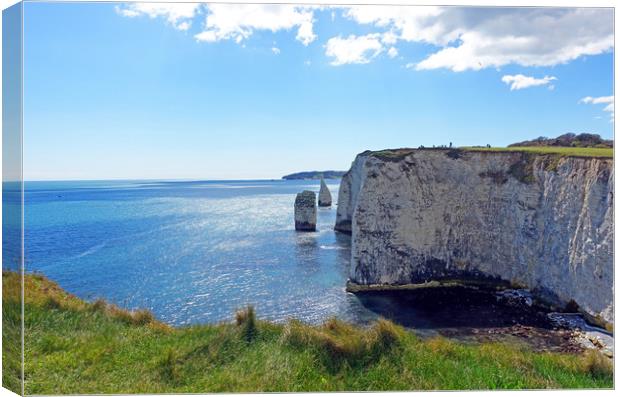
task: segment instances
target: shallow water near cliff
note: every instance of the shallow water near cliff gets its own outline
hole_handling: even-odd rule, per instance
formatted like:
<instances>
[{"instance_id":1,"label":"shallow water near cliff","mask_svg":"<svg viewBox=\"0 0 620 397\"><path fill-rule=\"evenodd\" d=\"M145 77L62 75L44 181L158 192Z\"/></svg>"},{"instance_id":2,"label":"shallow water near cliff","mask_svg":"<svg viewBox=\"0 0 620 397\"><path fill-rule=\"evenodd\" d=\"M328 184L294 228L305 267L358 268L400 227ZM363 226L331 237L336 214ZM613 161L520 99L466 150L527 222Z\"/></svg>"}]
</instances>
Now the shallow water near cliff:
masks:
<instances>
[{"instance_id":1,"label":"shallow water near cliff","mask_svg":"<svg viewBox=\"0 0 620 397\"><path fill-rule=\"evenodd\" d=\"M501 335L513 335L515 326L532 327L544 333L552 328L543 312L526 307L505 305L494 292L464 288L445 288L416 291L350 294L345 291L350 255L350 237L333 231L336 208L318 209L318 232L302 233L294 231L293 208L295 194L305 189L319 191L319 181L121 181L27 182L25 198L25 226L26 271L41 272L70 292L86 300L102 298L127 308L148 308L161 320L174 325L221 322L231 320L236 309L248 304L254 305L260 318L279 321L295 318L312 323L319 323L332 316L363 325L381 316L413 329L423 336L440 334L458 338L483 332ZM327 182L336 204L339 180L332 180Z\"/></svg>"}]
</instances>

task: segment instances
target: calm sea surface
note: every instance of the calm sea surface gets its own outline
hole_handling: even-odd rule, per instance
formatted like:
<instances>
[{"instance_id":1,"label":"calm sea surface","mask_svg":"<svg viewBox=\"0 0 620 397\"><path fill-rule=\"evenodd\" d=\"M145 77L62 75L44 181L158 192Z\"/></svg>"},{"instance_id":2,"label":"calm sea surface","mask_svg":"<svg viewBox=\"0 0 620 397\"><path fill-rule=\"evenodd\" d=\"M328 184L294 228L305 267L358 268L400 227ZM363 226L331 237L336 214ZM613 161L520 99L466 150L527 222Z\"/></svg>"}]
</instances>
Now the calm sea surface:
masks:
<instances>
[{"instance_id":1,"label":"calm sea surface","mask_svg":"<svg viewBox=\"0 0 620 397\"><path fill-rule=\"evenodd\" d=\"M336 208L318 210L317 233L299 233L294 230L293 206L296 193L306 189L318 191L319 181L226 181L158 182L148 181L26 182L25 187L25 260L26 272L39 271L56 281L68 291L90 301L100 297L127 308L149 308L162 320L175 325L232 320L234 309L253 303L260 317L280 321L292 317L315 323L334 315L358 323L375 318L375 313L365 308L355 296L345 292L350 252L350 237L333 231ZM339 179L327 182L336 203Z\"/></svg>"}]
</instances>

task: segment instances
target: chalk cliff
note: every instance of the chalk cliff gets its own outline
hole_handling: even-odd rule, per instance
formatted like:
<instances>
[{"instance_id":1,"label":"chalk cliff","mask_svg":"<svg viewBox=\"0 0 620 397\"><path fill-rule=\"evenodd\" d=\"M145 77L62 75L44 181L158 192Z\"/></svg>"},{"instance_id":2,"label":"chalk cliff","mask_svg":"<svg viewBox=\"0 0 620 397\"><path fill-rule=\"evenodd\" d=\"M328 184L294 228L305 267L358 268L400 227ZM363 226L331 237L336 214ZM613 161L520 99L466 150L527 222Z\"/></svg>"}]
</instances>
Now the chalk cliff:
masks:
<instances>
[{"instance_id":1,"label":"chalk cliff","mask_svg":"<svg viewBox=\"0 0 620 397\"><path fill-rule=\"evenodd\" d=\"M593 320L609 325L613 319L613 159L598 158L562 157L556 155L536 155L519 152L484 152L453 150L401 150L365 152L357 156L350 169L342 179L338 199L336 230L352 233L351 283L359 285L414 284L443 279L501 280L530 289L544 302L560 306L574 303Z\"/></svg>"}]
</instances>

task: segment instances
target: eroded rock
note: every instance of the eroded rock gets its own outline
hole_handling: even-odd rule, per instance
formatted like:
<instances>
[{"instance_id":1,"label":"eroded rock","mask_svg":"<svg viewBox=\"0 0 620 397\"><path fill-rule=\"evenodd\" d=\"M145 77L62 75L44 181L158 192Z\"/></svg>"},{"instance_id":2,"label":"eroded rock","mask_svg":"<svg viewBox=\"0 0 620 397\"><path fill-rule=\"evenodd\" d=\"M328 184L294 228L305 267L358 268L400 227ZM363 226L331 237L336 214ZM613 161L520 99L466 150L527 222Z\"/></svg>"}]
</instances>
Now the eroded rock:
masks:
<instances>
[{"instance_id":1,"label":"eroded rock","mask_svg":"<svg viewBox=\"0 0 620 397\"><path fill-rule=\"evenodd\" d=\"M315 231L316 229L317 216L316 199L316 195L314 192L305 190L304 192L298 193L295 200L294 209L295 229L299 231Z\"/></svg>"},{"instance_id":2,"label":"eroded rock","mask_svg":"<svg viewBox=\"0 0 620 397\"><path fill-rule=\"evenodd\" d=\"M321 178L320 183L320 189L318 199L318 205L321 207L330 207L332 204L332 197L330 192L324 180L324 178Z\"/></svg>"}]
</instances>

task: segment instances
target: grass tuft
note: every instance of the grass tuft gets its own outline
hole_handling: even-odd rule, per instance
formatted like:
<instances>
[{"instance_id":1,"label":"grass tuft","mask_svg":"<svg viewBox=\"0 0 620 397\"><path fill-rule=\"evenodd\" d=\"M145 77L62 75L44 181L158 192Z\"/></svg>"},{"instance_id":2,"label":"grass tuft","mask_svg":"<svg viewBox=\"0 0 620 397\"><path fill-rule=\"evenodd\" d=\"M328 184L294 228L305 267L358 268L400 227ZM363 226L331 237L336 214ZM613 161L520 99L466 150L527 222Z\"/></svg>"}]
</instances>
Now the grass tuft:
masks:
<instances>
[{"instance_id":1,"label":"grass tuft","mask_svg":"<svg viewBox=\"0 0 620 397\"><path fill-rule=\"evenodd\" d=\"M100 298L93 302L89 308L92 312L105 312L105 311L107 307L107 302L104 300Z\"/></svg>"},{"instance_id":2,"label":"grass tuft","mask_svg":"<svg viewBox=\"0 0 620 397\"><path fill-rule=\"evenodd\" d=\"M180 378L180 357L178 353L174 348L169 348L162 359L159 364L161 372L162 378L165 382L175 383L179 382Z\"/></svg>"},{"instance_id":3,"label":"grass tuft","mask_svg":"<svg viewBox=\"0 0 620 397\"><path fill-rule=\"evenodd\" d=\"M376 361L385 354L390 352L393 347L397 345L404 334L404 329L385 319L381 319L368 328L361 328L334 318L331 318L318 327L305 324L296 320L290 320L283 330L281 341L284 345L288 345L300 349L310 349L319 353L323 360L323 364L331 370L337 370L343 365L353 366L366 365L370 362Z\"/></svg>"},{"instance_id":4,"label":"grass tuft","mask_svg":"<svg viewBox=\"0 0 620 397\"><path fill-rule=\"evenodd\" d=\"M595 350L587 350L584 354L584 358L582 362L582 371L586 372L590 374L595 378L600 378L613 377L613 363L611 359L607 357L599 351Z\"/></svg>"},{"instance_id":5,"label":"grass tuft","mask_svg":"<svg viewBox=\"0 0 620 397\"><path fill-rule=\"evenodd\" d=\"M255 312L253 306L247 306L246 308L236 311L235 315L236 325L240 328L243 339L248 342L252 342L256 337L258 333Z\"/></svg>"},{"instance_id":6,"label":"grass tuft","mask_svg":"<svg viewBox=\"0 0 620 397\"><path fill-rule=\"evenodd\" d=\"M370 340L370 344L372 349L380 353L388 352L393 347L399 344L400 341L403 337L405 332L403 328L386 319L380 318L370 329L368 333Z\"/></svg>"},{"instance_id":7,"label":"grass tuft","mask_svg":"<svg viewBox=\"0 0 620 397\"><path fill-rule=\"evenodd\" d=\"M63 308L62 301L55 296L50 296L45 300L44 307L51 310L59 310Z\"/></svg>"},{"instance_id":8,"label":"grass tuft","mask_svg":"<svg viewBox=\"0 0 620 397\"><path fill-rule=\"evenodd\" d=\"M155 318L151 311L144 309L143 309L132 312L132 323L135 325L145 325L150 324L150 323L155 321Z\"/></svg>"}]
</instances>

